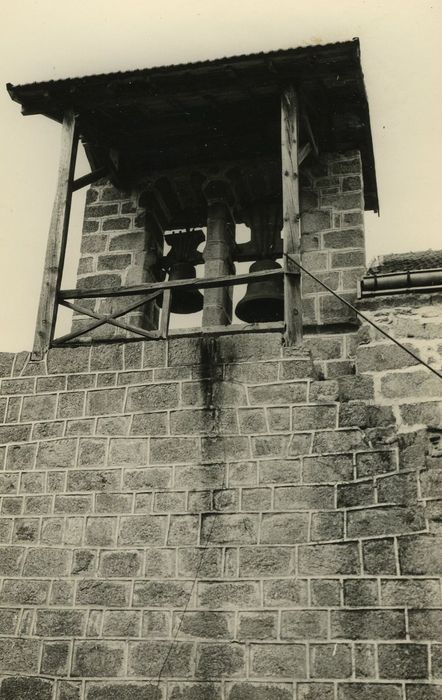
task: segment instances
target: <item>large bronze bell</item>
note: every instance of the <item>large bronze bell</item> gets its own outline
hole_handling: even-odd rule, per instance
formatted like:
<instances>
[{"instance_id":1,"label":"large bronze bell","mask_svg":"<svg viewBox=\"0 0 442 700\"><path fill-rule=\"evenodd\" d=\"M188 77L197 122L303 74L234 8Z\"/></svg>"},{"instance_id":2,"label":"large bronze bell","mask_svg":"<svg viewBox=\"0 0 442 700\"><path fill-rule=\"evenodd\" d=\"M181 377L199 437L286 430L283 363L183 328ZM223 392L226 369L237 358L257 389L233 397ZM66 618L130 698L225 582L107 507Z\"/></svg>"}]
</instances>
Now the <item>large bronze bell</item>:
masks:
<instances>
[{"instance_id":1,"label":"large bronze bell","mask_svg":"<svg viewBox=\"0 0 442 700\"><path fill-rule=\"evenodd\" d=\"M171 299L171 312L179 314L189 314L201 311L203 307L203 302L204 298L202 293L196 288L187 287L188 288L178 288L172 290ZM188 262L178 262L171 265L168 278L171 281L186 279L191 279L196 277L196 271L194 266ZM162 306L162 296L158 305Z\"/></svg>"},{"instance_id":2,"label":"large bronze bell","mask_svg":"<svg viewBox=\"0 0 442 700\"><path fill-rule=\"evenodd\" d=\"M238 302L235 312L237 317L243 321L249 323L280 321L284 319L284 300L283 279L282 275L279 277L273 277L269 279L252 281L248 284L245 296ZM249 273L265 270L280 269L281 265L274 261L266 259L255 262L251 265Z\"/></svg>"}]
</instances>

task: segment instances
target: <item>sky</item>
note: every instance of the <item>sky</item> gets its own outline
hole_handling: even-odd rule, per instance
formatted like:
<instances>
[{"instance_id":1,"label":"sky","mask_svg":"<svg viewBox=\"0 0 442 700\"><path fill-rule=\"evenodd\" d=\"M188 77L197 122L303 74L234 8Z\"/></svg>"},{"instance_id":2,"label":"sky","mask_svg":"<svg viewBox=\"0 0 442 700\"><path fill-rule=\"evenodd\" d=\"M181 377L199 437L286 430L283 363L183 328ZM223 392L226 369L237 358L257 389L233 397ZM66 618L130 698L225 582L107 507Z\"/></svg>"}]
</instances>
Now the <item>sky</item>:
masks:
<instances>
[{"instance_id":1,"label":"sky","mask_svg":"<svg viewBox=\"0 0 442 700\"><path fill-rule=\"evenodd\" d=\"M61 127L42 116L22 117L19 105L11 101L4 86L8 82L15 84L146 67L359 38L370 109L380 204L380 216L366 213L366 241L368 260L383 253L442 248L440 216L442 193L439 183L442 159L442 0L261 0L126 0L122 2L91 0L83 3L69 0L0 0L1 17L0 38L0 351L30 350L33 339L48 229L56 181ZM76 194L71 245L65 280L66 286L73 286L78 252L78 230L85 193ZM78 174L88 171L84 159L80 159Z\"/></svg>"}]
</instances>

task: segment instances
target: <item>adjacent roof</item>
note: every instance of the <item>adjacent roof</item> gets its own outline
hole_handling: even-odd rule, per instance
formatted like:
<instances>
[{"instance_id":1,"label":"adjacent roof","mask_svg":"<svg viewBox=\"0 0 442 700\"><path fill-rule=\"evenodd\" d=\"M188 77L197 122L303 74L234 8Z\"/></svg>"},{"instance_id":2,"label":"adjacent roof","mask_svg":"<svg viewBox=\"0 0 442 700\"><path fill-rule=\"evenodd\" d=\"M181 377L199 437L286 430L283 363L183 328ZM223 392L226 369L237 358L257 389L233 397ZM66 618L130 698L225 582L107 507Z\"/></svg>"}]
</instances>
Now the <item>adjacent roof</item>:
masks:
<instances>
[{"instance_id":1,"label":"adjacent roof","mask_svg":"<svg viewBox=\"0 0 442 700\"><path fill-rule=\"evenodd\" d=\"M165 170L195 163L239 158L275 156L280 149L280 95L285 86L293 84L299 93L321 151L360 150L362 155L366 209L378 210L377 186L368 105L360 59L359 40L352 41L222 58L214 60L19 85L6 85L10 96L21 105L23 114L41 114L60 122L66 109L77 112L81 136L93 168L107 164L111 153L119 153L121 170L130 178L141 172ZM301 139L307 136L301 124Z\"/></svg>"},{"instance_id":2,"label":"adjacent roof","mask_svg":"<svg viewBox=\"0 0 442 700\"><path fill-rule=\"evenodd\" d=\"M376 258L371 264L366 275L375 274L387 274L391 273L413 271L435 269L442 269L442 250L435 251L430 249L425 251L412 251L404 253L393 254L389 254Z\"/></svg>"}]
</instances>

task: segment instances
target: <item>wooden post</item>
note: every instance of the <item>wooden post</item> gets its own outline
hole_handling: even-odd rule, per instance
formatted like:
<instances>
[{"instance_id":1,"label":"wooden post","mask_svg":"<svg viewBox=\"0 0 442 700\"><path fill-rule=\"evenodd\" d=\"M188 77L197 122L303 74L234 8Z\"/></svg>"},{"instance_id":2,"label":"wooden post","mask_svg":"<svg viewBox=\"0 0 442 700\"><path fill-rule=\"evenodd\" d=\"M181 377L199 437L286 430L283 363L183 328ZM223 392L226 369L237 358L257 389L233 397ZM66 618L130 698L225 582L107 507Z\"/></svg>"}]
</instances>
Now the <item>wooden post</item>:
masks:
<instances>
[{"instance_id":1,"label":"wooden post","mask_svg":"<svg viewBox=\"0 0 442 700\"><path fill-rule=\"evenodd\" d=\"M41 360L49 348L53 338L57 316L58 298L62 276L67 239L72 193L72 189L78 142L75 117L72 111L65 113L63 123L57 186L49 230L42 284L33 349L30 360Z\"/></svg>"},{"instance_id":2,"label":"wooden post","mask_svg":"<svg viewBox=\"0 0 442 700\"><path fill-rule=\"evenodd\" d=\"M300 262L301 229L300 222L298 153L298 133L299 115L298 100L294 88L290 87L282 93L281 112L281 146L282 168L283 218L283 237L284 271L296 274L284 274L285 344L290 347L302 341L302 311L300 281L300 271L287 255Z\"/></svg>"}]
</instances>

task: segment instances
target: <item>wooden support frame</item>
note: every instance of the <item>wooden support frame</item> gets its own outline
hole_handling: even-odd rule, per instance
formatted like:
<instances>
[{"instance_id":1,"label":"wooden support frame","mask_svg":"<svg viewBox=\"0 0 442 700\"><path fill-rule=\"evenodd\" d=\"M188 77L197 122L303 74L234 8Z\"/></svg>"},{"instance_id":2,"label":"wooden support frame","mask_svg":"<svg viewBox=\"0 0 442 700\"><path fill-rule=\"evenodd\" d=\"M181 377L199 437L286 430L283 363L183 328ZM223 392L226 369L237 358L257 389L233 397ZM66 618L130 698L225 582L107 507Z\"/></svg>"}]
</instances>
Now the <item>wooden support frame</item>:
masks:
<instances>
[{"instance_id":1,"label":"wooden support frame","mask_svg":"<svg viewBox=\"0 0 442 700\"><path fill-rule=\"evenodd\" d=\"M53 338L57 316L58 298L64 263L73 187L72 188L78 144L78 136L74 112L70 111L65 113L63 121L57 185L48 237L42 284L33 349L30 359L40 361L51 345Z\"/></svg>"},{"instance_id":2,"label":"wooden support frame","mask_svg":"<svg viewBox=\"0 0 442 700\"><path fill-rule=\"evenodd\" d=\"M299 190L298 136L299 128L299 100L294 88L290 86L282 93L281 102L281 147L283 210L283 238L284 272L289 274L284 274L285 343L288 347L302 342L302 308L299 270L288 256L300 261L301 232Z\"/></svg>"}]
</instances>

